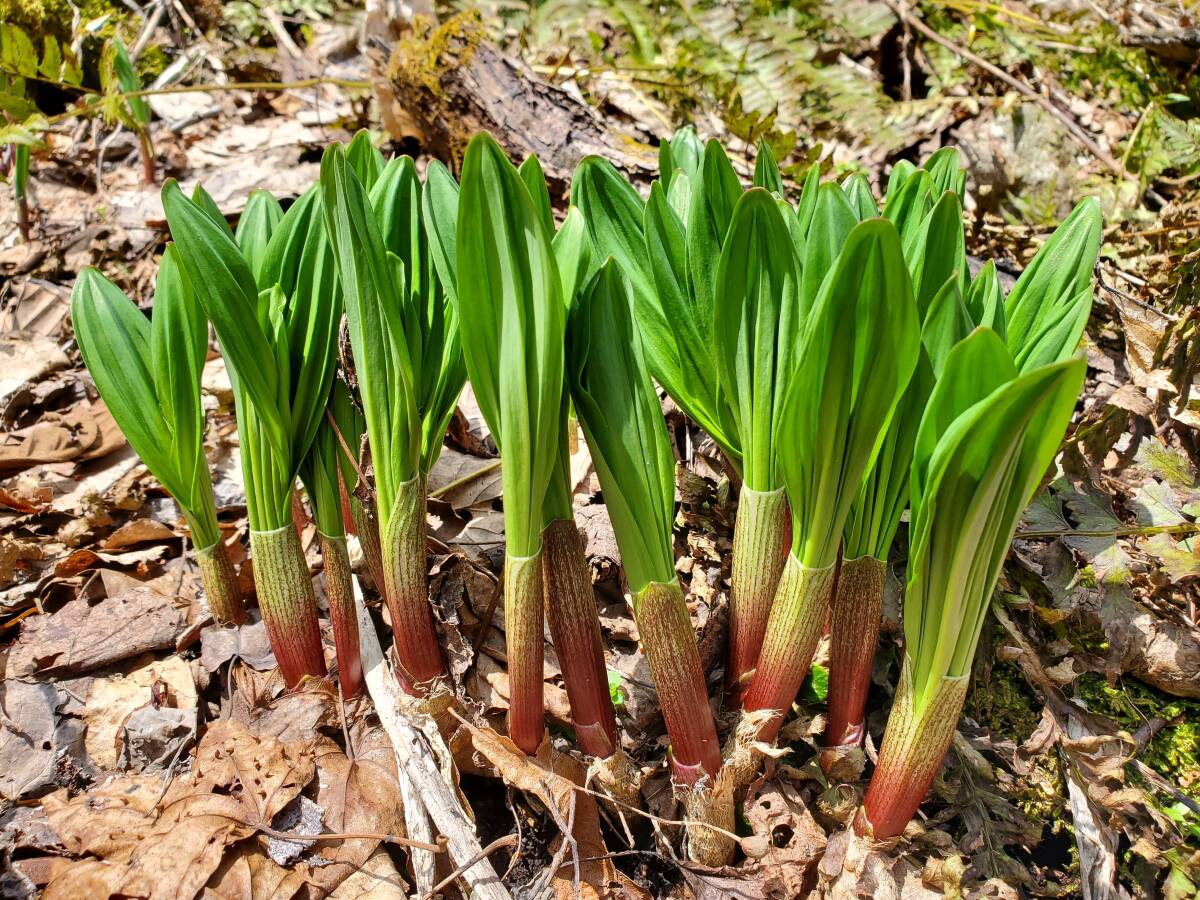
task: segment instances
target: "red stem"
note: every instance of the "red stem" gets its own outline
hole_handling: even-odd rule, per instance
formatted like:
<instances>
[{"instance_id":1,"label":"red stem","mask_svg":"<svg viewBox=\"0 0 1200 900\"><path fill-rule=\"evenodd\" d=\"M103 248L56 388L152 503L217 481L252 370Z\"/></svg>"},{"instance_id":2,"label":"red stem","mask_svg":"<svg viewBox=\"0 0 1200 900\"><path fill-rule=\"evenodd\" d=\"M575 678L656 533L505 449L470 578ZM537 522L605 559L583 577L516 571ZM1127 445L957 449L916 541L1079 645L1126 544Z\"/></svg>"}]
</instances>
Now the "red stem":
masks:
<instances>
[{"instance_id":1,"label":"red stem","mask_svg":"<svg viewBox=\"0 0 1200 900\"><path fill-rule=\"evenodd\" d=\"M267 532L250 532L254 575L259 604L273 650L288 687L294 687L307 675L323 677L326 673L318 616L311 580L299 539L293 526L289 525Z\"/></svg>"},{"instance_id":2,"label":"red stem","mask_svg":"<svg viewBox=\"0 0 1200 900\"><path fill-rule=\"evenodd\" d=\"M652 582L637 595L634 602L635 614L647 663L655 683L669 738L675 781L691 787L704 775L715 778L722 765L721 751L707 693L707 687L691 622L679 583Z\"/></svg>"},{"instance_id":3,"label":"red stem","mask_svg":"<svg viewBox=\"0 0 1200 900\"><path fill-rule=\"evenodd\" d=\"M813 569L806 567L790 554L778 587L757 669L743 698L746 711L771 710L778 712L759 730L759 740L773 741L808 672L821 632L835 580L835 566Z\"/></svg>"},{"instance_id":4,"label":"red stem","mask_svg":"<svg viewBox=\"0 0 1200 900\"><path fill-rule=\"evenodd\" d=\"M543 531L542 571L546 613L569 701L578 745L585 754L603 759L608 757L619 748L614 708L609 690L598 614L581 536L573 520L558 519L551 522Z\"/></svg>"},{"instance_id":5,"label":"red stem","mask_svg":"<svg viewBox=\"0 0 1200 900\"><path fill-rule=\"evenodd\" d=\"M353 594L351 569L345 538L341 536L330 537L322 534L320 538L325 574L330 615L334 635L339 677L343 697L348 699L356 696L361 692L363 679L358 620Z\"/></svg>"},{"instance_id":6,"label":"red stem","mask_svg":"<svg viewBox=\"0 0 1200 900\"><path fill-rule=\"evenodd\" d=\"M928 792L951 745L966 696L968 678L944 679L931 688L932 694L916 709L909 661L906 657L878 760L860 813L855 819L855 829L859 834L872 836L877 840L885 840L902 833Z\"/></svg>"},{"instance_id":7,"label":"red stem","mask_svg":"<svg viewBox=\"0 0 1200 900\"><path fill-rule=\"evenodd\" d=\"M510 706L508 717L509 736L520 750L529 755L535 754L542 741L545 731L543 711L543 664L544 658L542 561L540 552L530 557L506 557L504 576L504 607Z\"/></svg>"},{"instance_id":8,"label":"red stem","mask_svg":"<svg viewBox=\"0 0 1200 900\"><path fill-rule=\"evenodd\" d=\"M831 641L827 725L824 738L826 747L858 746L863 738L865 705L869 688L873 661L877 647L887 563L870 556L842 561L831 605Z\"/></svg>"},{"instance_id":9,"label":"red stem","mask_svg":"<svg viewBox=\"0 0 1200 900\"><path fill-rule=\"evenodd\" d=\"M731 606L728 660L726 674L727 706L737 708L757 666L774 597L788 554L791 526L786 496L782 488L765 493L744 487L740 496L733 543Z\"/></svg>"},{"instance_id":10,"label":"red stem","mask_svg":"<svg viewBox=\"0 0 1200 900\"><path fill-rule=\"evenodd\" d=\"M139 149L143 172L143 183L147 185L154 185L156 181L156 163L153 145L149 132L144 130L139 133Z\"/></svg>"},{"instance_id":11,"label":"red stem","mask_svg":"<svg viewBox=\"0 0 1200 900\"><path fill-rule=\"evenodd\" d=\"M424 695L430 686L445 673L445 667L428 597L426 542L426 499L424 478L419 476L401 485L382 534L383 591L388 604L395 645L402 676L409 692Z\"/></svg>"}]
</instances>

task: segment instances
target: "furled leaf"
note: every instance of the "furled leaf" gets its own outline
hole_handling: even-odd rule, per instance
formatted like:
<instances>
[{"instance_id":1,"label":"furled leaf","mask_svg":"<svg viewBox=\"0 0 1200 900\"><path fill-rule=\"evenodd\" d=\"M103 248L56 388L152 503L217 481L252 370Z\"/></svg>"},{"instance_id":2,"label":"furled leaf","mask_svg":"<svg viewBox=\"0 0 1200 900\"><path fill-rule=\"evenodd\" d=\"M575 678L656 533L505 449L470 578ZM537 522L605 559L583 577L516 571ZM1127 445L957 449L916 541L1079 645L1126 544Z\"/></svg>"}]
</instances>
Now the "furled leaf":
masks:
<instances>
[{"instance_id":1,"label":"furled leaf","mask_svg":"<svg viewBox=\"0 0 1200 900\"><path fill-rule=\"evenodd\" d=\"M482 133L471 141L464 160L458 221L457 256L459 263L458 297L463 351L476 398L507 464L503 466L506 545L511 556L530 557L540 548L543 499L554 467L563 411L563 347L566 311L550 235L522 179L495 141Z\"/></svg>"},{"instance_id":2,"label":"furled leaf","mask_svg":"<svg viewBox=\"0 0 1200 900\"><path fill-rule=\"evenodd\" d=\"M794 524L793 554L808 567L817 568L834 564L847 513L863 478L873 463L894 410L916 366L919 346L919 321L895 226L881 218L859 223L850 234L830 276L824 281L813 308L775 437Z\"/></svg>"},{"instance_id":3,"label":"furled leaf","mask_svg":"<svg viewBox=\"0 0 1200 900\"><path fill-rule=\"evenodd\" d=\"M646 368L642 345L634 325L631 292L614 261L607 261L584 289L571 312L567 334L569 386L601 483L631 592L636 595L651 581L668 582L675 578L671 531L674 514L674 461L659 401Z\"/></svg>"},{"instance_id":4,"label":"furled leaf","mask_svg":"<svg viewBox=\"0 0 1200 900\"><path fill-rule=\"evenodd\" d=\"M736 418L746 486L764 492L780 487L776 464L775 427L783 407L784 393L796 364L796 351L802 324L800 302L799 268L785 222L773 195L758 187L744 194L737 204L720 259L714 307L718 371L723 394L728 397Z\"/></svg>"},{"instance_id":5,"label":"furled leaf","mask_svg":"<svg viewBox=\"0 0 1200 900\"><path fill-rule=\"evenodd\" d=\"M1082 386L1086 366L1082 356L1030 370L988 390L989 373L980 372L976 353L996 354L997 336L981 329L978 338L962 342L947 362L945 375L936 387L922 424L913 466L913 508L910 558L904 620L907 654L910 659L917 706L948 677L963 677L969 671L986 611L1017 522L1056 452Z\"/></svg>"},{"instance_id":6,"label":"furled leaf","mask_svg":"<svg viewBox=\"0 0 1200 900\"><path fill-rule=\"evenodd\" d=\"M1092 299L1092 276L1099 250L1102 226L1099 204L1093 198L1080 202L1043 246L1015 284L1006 301L1007 341L1019 368L1023 371L1069 357L1075 351L1090 314Z\"/></svg>"}]
</instances>

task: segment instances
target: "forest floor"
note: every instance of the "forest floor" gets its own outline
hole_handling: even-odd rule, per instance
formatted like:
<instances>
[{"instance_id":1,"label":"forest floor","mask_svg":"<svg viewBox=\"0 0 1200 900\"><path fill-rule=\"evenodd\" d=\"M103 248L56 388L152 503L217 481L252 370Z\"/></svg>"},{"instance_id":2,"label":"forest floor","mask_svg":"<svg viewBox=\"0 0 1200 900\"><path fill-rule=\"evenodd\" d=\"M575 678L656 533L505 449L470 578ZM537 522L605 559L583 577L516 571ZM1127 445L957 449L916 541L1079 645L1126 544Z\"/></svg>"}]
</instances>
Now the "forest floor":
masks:
<instances>
[{"instance_id":1,"label":"forest floor","mask_svg":"<svg viewBox=\"0 0 1200 900\"><path fill-rule=\"evenodd\" d=\"M747 174L757 139L766 138L792 178L816 160L832 173L864 172L880 195L891 166L954 143L968 161L967 249L1015 275L1078 198L1099 197L1106 223L1087 343L1088 381L1055 476L1024 516L978 651L966 711L941 776L902 842L847 865L844 830L865 785L828 783L813 759L823 725L824 667L815 667L782 738L786 751L744 797L737 826L745 838L732 866L709 871L682 860L658 706L622 589L618 552L582 436L572 457L577 519L585 536L625 746L646 771L645 815L626 814L580 790L587 767L574 754L562 677L548 643L544 678L552 747L527 760L501 738L508 685L496 585L504 553L496 449L468 392L430 480L430 587L463 717L446 726L441 758L512 896L791 898L804 896L1193 897L1200 881L1200 398L1192 394L1200 360L1200 51L1195 2L1031 2L719 4L493 0L428 9L450 26L372 18L337 0L86 2L73 19L52 2L0 0L0 37L31 34L42 74L14 87L9 48L0 54L0 137L34 133L28 240L20 237L13 191L0 186L0 710L0 896L406 897L416 895L393 744L369 698L343 702L328 683L286 693L259 618L237 632L216 627L207 615L177 509L125 443L81 363L68 316L71 285L80 268L94 264L148 309L166 230L157 187L144 185L135 114L120 100L105 47L117 35L131 47L148 105L157 177L202 184L232 219L255 188L292 199L316 179L321 149L366 126L386 151L455 160L454 77L446 43L464 32L593 113L643 175L654 166L654 146L684 122L722 140ZM701 433L668 408L679 464L678 566L716 698L723 660L735 494ZM253 591L230 380L215 349L204 371L205 404L222 526ZM899 658L898 601L905 559L891 560L885 627L868 709L868 757L881 738ZM83 61L77 80L47 62L48 35ZM324 601L319 550L311 522L302 528L318 598ZM558 134L546 170L573 165L571 137ZM391 631L369 583L366 599L385 647ZM505 146L536 140L516 128ZM439 852L441 879L456 866Z\"/></svg>"}]
</instances>

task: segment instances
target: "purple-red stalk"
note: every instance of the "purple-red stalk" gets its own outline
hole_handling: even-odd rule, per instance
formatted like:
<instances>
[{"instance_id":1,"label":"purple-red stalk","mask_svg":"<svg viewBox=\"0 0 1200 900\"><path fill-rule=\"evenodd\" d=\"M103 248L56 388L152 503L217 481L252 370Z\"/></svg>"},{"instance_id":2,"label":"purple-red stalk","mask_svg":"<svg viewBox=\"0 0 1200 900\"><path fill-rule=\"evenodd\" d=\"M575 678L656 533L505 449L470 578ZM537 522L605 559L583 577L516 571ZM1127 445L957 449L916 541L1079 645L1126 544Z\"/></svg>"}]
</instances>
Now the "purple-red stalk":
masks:
<instances>
[{"instance_id":1,"label":"purple-red stalk","mask_svg":"<svg viewBox=\"0 0 1200 900\"><path fill-rule=\"evenodd\" d=\"M825 745L830 748L856 746L863 742L865 707L878 640L887 564L869 555L842 561L831 603L831 636L827 725L824 737Z\"/></svg>"},{"instance_id":2,"label":"purple-red stalk","mask_svg":"<svg viewBox=\"0 0 1200 900\"><path fill-rule=\"evenodd\" d=\"M586 755L606 759L619 748L614 709L608 684L599 620L581 535L573 520L557 519L547 525L542 534L542 572L546 614L569 701L577 744Z\"/></svg>"}]
</instances>

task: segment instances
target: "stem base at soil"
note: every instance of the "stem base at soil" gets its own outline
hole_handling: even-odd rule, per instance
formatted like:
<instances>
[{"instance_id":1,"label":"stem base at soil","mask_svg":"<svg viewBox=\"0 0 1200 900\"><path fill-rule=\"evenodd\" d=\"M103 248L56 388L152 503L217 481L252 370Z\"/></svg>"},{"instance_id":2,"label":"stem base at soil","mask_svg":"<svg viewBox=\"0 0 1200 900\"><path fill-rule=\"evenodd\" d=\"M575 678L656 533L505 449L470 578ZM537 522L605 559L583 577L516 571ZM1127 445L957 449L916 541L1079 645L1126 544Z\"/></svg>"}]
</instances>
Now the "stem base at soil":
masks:
<instances>
[{"instance_id":1,"label":"stem base at soil","mask_svg":"<svg viewBox=\"0 0 1200 900\"><path fill-rule=\"evenodd\" d=\"M399 485L394 503L384 524L381 539L384 595L388 604L396 650L404 682L420 692L446 672L428 597L426 542L426 498L424 477L419 476Z\"/></svg>"},{"instance_id":2,"label":"stem base at soil","mask_svg":"<svg viewBox=\"0 0 1200 900\"><path fill-rule=\"evenodd\" d=\"M508 716L509 737L525 754L534 755L541 743L545 731L543 711L543 664L544 658L542 561L540 551L533 556L523 557L506 556L504 574L504 610L510 705Z\"/></svg>"},{"instance_id":3,"label":"stem base at soil","mask_svg":"<svg viewBox=\"0 0 1200 900\"><path fill-rule=\"evenodd\" d=\"M743 487L739 499L733 544L728 664L726 674L727 704L736 707L756 668L776 590L788 555L791 525L785 491L781 488L765 492Z\"/></svg>"},{"instance_id":4,"label":"stem base at soil","mask_svg":"<svg viewBox=\"0 0 1200 900\"><path fill-rule=\"evenodd\" d=\"M323 677L326 673L316 604L311 580L300 541L292 524L270 531L250 531L250 539L255 582L259 603L270 641L286 683L294 688L304 676Z\"/></svg>"},{"instance_id":5,"label":"stem base at soil","mask_svg":"<svg viewBox=\"0 0 1200 900\"><path fill-rule=\"evenodd\" d=\"M216 622L221 625L239 625L245 622L245 608L235 568L224 540L220 539L209 547L196 549L195 554L203 588L211 611Z\"/></svg>"},{"instance_id":6,"label":"stem base at soil","mask_svg":"<svg viewBox=\"0 0 1200 900\"><path fill-rule=\"evenodd\" d=\"M703 778L716 778L722 765L722 758L695 636L679 582L651 582L634 599L634 611L649 669L654 680L671 745L672 769L675 781L690 788Z\"/></svg>"},{"instance_id":7,"label":"stem base at soil","mask_svg":"<svg viewBox=\"0 0 1200 900\"><path fill-rule=\"evenodd\" d=\"M549 523L543 531L542 567L546 614L568 697L578 745L585 754L602 759L609 757L619 747L614 708L609 690L598 613L580 533L572 520L558 519Z\"/></svg>"},{"instance_id":8,"label":"stem base at soil","mask_svg":"<svg viewBox=\"0 0 1200 900\"><path fill-rule=\"evenodd\" d=\"M329 536L320 534L321 548L324 565L330 614L338 664L338 672L343 697L350 698L357 696L362 690L363 677L357 614L353 595L352 576L345 536Z\"/></svg>"},{"instance_id":9,"label":"stem base at soil","mask_svg":"<svg viewBox=\"0 0 1200 900\"><path fill-rule=\"evenodd\" d=\"M809 569L793 555L789 555L777 590L757 668L743 699L744 711L772 710L776 713L759 730L759 740L770 741L775 738L806 676L819 640L835 578L836 565Z\"/></svg>"},{"instance_id":10,"label":"stem base at soil","mask_svg":"<svg viewBox=\"0 0 1200 900\"><path fill-rule=\"evenodd\" d=\"M864 712L878 639L886 573L886 563L870 555L842 561L835 591L831 600L831 636L827 725L824 738L827 747L856 746L863 738Z\"/></svg>"},{"instance_id":11,"label":"stem base at soil","mask_svg":"<svg viewBox=\"0 0 1200 900\"><path fill-rule=\"evenodd\" d=\"M903 662L900 682L889 717L877 764L855 826L857 832L883 841L902 833L926 795L952 742L966 696L969 681L967 677L941 679L918 709L911 674L911 665L907 655Z\"/></svg>"}]
</instances>

